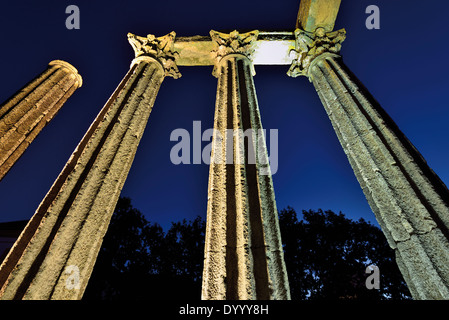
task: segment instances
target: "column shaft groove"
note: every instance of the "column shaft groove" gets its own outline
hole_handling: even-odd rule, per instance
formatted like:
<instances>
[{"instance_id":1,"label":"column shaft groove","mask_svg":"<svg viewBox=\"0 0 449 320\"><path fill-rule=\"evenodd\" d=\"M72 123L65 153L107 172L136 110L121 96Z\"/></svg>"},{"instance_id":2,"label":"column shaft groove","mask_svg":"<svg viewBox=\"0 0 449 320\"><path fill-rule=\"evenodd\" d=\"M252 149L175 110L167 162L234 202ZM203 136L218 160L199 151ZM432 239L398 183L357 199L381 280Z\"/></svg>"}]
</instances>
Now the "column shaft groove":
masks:
<instances>
[{"instance_id":1,"label":"column shaft groove","mask_svg":"<svg viewBox=\"0 0 449 320\"><path fill-rule=\"evenodd\" d=\"M47 69L26 85L0 107L0 181L15 163L20 158L27 148L46 125L49 122L53 119L62 106L73 93L82 84L82 80L76 69L64 61L55 60L50 63Z\"/></svg>"},{"instance_id":2,"label":"column shaft groove","mask_svg":"<svg viewBox=\"0 0 449 320\"><path fill-rule=\"evenodd\" d=\"M164 69L155 59L135 63L92 124L48 193L0 268L0 297L4 299L80 299L86 287L105 233L121 190L126 179L161 83L165 75ZM67 285L69 275L65 271L68 266L76 266L79 271L79 288L70 290Z\"/></svg>"},{"instance_id":3,"label":"column shaft groove","mask_svg":"<svg viewBox=\"0 0 449 320\"><path fill-rule=\"evenodd\" d=\"M373 211L390 245L396 252L398 265L413 296L418 299L449 299L449 190L427 164L424 159L387 114L344 64L339 56L329 54L325 54L312 63L309 71L309 75L317 91L358 180Z\"/></svg>"},{"instance_id":4,"label":"column shaft groove","mask_svg":"<svg viewBox=\"0 0 449 320\"><path fill-rule=\"evenodd\" d=\"M203 299L226 299L231 300L244 299L289 299L289 290L282 249L274 195L270 174L263 176L259 170L269 163L261 161L260 154L268 159L265 143L258 135L257 130L262 129L252 75L251 61L243 55L235 55L225 56L214 71L218 78L214 131L209 180L208 210L205 253L205 263L203 275ZM250 128L251 134L246 139L244 134Z\"/></svg>"}]
</instances>

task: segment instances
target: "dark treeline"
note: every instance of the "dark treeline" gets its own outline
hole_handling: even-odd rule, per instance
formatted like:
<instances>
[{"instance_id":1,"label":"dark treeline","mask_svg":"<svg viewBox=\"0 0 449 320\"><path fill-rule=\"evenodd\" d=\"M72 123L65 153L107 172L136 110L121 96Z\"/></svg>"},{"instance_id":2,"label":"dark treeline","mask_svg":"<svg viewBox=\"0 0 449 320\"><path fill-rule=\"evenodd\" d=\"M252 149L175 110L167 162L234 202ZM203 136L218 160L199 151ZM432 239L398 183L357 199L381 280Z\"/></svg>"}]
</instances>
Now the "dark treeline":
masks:
<instances>
[{"instance_id":1,"label":"dark treeline","mask_svg":"<svg viewBox=\"0 0 449 320\"><path fill-rule=\"evenodd\" d=\"M279 212L279 218L292 299L297 300L342 299L410 299L410 294L396 265L393 250L389 247L381 230L362 219L355 221L348 219L341 213L337 214L331 211L307 211L297 214L293 208L289 207ZM93 272L83 299L128 300L143 299L147 300L200 299L204 244L205 222L200 216L194 220L172 223L171 228L165 232L160 225L147 221L141 212L132 207L130 198L120 198L104 241ZM367 265L376 265L380 272L380 289L367 289L365 283L370 274L365 273Z\"/></svg>"}]
</instances>

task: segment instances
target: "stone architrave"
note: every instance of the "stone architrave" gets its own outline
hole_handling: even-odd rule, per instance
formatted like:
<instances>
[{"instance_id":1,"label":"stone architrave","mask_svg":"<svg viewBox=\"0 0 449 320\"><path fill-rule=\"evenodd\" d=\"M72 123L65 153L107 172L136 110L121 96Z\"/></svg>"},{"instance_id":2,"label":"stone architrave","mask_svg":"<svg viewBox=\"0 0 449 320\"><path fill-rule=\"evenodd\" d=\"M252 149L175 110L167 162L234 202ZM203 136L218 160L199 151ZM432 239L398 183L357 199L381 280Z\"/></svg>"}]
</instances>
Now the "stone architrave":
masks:
<instances>
[{"instance_id":1,"label":"stone architrave","mask_svg":"<svg viewBox=\"0 0 449 320\"><path fill-rule=\"evenodd\" d=\"M289 76L305 75L313 83L366 197L390 245L395 251L398 265L412 294L415 299L449 299L449 190L428 165L421 155L379 104L343 62L339 52L345 36L344 30L328 33L319 28L314 34L296 29L297 43L295 52L296 58L289 71Z\"/></svg>"},{"instance_id":2,"label":"stone architrave","mask_svg":"<svg viewBox=\"0 0 449 320\"><path fill-rule=\"evenodd\" d=\"M70 64L64 61L59 60L55 60L50 62L46 70L26 85L7 101L0 106L0 181L3 178L45 126L51 121L66 101L74 92L78 88L82 86L82 79L77 70Z\"/></svg>"},{"instance_id":3,"label":"stone architrave","mask_svg":"<svg viewBox=\"0 0 449 320\"><path fill-rule=\"evenodd\" d=\"M301 0L298 13L296 28L311 32L315 31L318 28L322 28L329 32L333 30L340 6L342 0Z\"/></svg>"},{"instance_id":4,"label":"stone architrave","mask_svg":"<svg viewBox=\"0 0 449 320\"><path fill-rule=\"evenodd\" d=\"M128 174L160 86L165 76L180 77L172 50L175 33L173 32L163 37L157 38L153 36L141 37L129 33L128 38L135 51L136 56L128 72L88 130L57 179L0 267L0 299L80 299L83 295L121 190Z\"/></svg>"},{"instance_id":5,"label":"stone architrave","mask_svg":"<svg viewBox=\"0 0 449 320\"><path fill-rule=\"evenodd\" d=\"M258 35L258 31L240 34L236 31L227 34L211 31L211 36L215 44L216 61L213 72L218 81L213 141L210 166L204 265L203 278L202 299L217 300L290 299L289 287L283 253L274 192L264 137L261 133L262 127L253 80L254 70L251 58L252 46ZM249 128L251 133L246 142L243 133L248 133Z\"/></svg>"}]
</instances>

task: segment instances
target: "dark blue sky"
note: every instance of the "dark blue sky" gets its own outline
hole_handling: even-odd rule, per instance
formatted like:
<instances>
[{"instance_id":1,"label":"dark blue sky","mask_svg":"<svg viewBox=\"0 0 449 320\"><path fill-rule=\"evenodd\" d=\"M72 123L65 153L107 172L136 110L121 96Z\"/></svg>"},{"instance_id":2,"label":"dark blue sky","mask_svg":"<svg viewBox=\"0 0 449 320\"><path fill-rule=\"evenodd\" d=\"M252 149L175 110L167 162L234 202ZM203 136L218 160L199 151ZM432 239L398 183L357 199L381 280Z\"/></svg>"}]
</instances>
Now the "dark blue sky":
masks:
<instances>
[{"instance_id":1,"label":"dark blue sky","mask_svg":"<svg viewBox=\"0 0 449 320\"><path fill-rule=\"evenodd\" d=\"M56 59L66 60L77 67L85 82L68 101L52 122L46 127L0 184L0 222L30 218L91 123L129 68L134 53L125 36L130 32L143 36L150 33L160 36L175 30L178 36L207 35L210 30L293 30L300 0L210 1L56 1L18 1L5 3L0 13L1 73L0 100L4 101L44 69L49 61ZM343 0L336 28L347 28L347 39L343 44L342 54L346 63L393 118L445 183L449 183L449 111L447 99L449 86L449 67L446 56L449 51L448 1L439 0L418 1L400 0ZM266 129L279 129L279 168L273 178L279 210L289 205L297 210L322 208L344 213L353 220L362 217L373 222L374 218L322 106L311 83L305 78L290 79L286 74L289 66L256 66L255 82L263 124ZM122 195L131 197L134 205L144 213L149 220L169 227L169 222L206 215L208 168L207 164L173 165L170 160L170 150L176 143L170 141L170 133L179 127L192 132L193 121L200 121L203 129L212 128L215 104L216 80L211 74L213 67L179 67L183 77L177 80L168 77L163 83ZM365 8L372 4L379 6L381 13L381 30L367 30ZM67 30L65 7L76 4L81 12L81 30Z\"/></svg>"}]
</instances>

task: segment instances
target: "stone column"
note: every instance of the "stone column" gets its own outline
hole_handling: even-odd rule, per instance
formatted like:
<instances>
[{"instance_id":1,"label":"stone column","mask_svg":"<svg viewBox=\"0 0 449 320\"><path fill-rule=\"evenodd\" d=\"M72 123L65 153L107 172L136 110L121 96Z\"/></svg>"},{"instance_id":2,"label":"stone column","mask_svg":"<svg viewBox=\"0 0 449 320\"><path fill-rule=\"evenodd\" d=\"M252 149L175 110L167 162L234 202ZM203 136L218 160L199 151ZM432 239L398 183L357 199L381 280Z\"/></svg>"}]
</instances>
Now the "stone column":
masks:
<instances>
[{"instance_id":1,"label":"stone column","mask_svg":"<svg viewBox=\"0 0 449 320\"><path fill-rule=\"evenodd\" d=\"M175 64L172 49L175 32L157 39L153 36L141 37L129 34L129 41L135 50L136 56L129 71L98 115L79 144L66 165L6 258L0 268L0 299L80 299L85 289L121 190L129 171L161 83L166 75L176 78L180 76Z\"/></svg>"},{"instance_id":2,"label":"stone column","mask_svg":"<svg viewBox=\"0 0 449 320\"><path fill-rule=\"evenodd\" d=\"M0 106L0 181L20 157L46 124L50 122L73 92L82 85L82 79L77 70L70 64L64 61L59 60L55 60L50 62L47 69L25 86L7 101Z\"/></svg>"},{"instance_id":3,"label":"stone column","mask_svg":"<svg viewBox=\"0 0 449 320\"><path fill-rule=\"evenodd\" d=\"M216 45L216 62L213 73L218 79L213 142L210 167L204 268L203 279L202 298L215 300L282 299L290 299L288 280L283 255L275 198L264 137L261 133L262 128L256 95L252 76L254 72L251 60L252 46L258 35L257 31L241 34L236 31L227 34L211 31L211 36ZM243 138L249 134L248 141Z\"/></svg>"},{"instance_id":4,"label":"stone column","mask_svg":"<svg viewBox=\"0 0 449 320\"><path fill-rule=\"evenodd\" d=\"M318 29L314 35L297 29L297 58L289 72L291 76L307 75L315 87L366 197L391 247L395 250L398 265L414 298L419 299L449 299L449 190L431 169L420 154L392 120L343 62L338 53L345 36L344 30L325 34L323 30Z\"/></svg>"}]
</instances>

